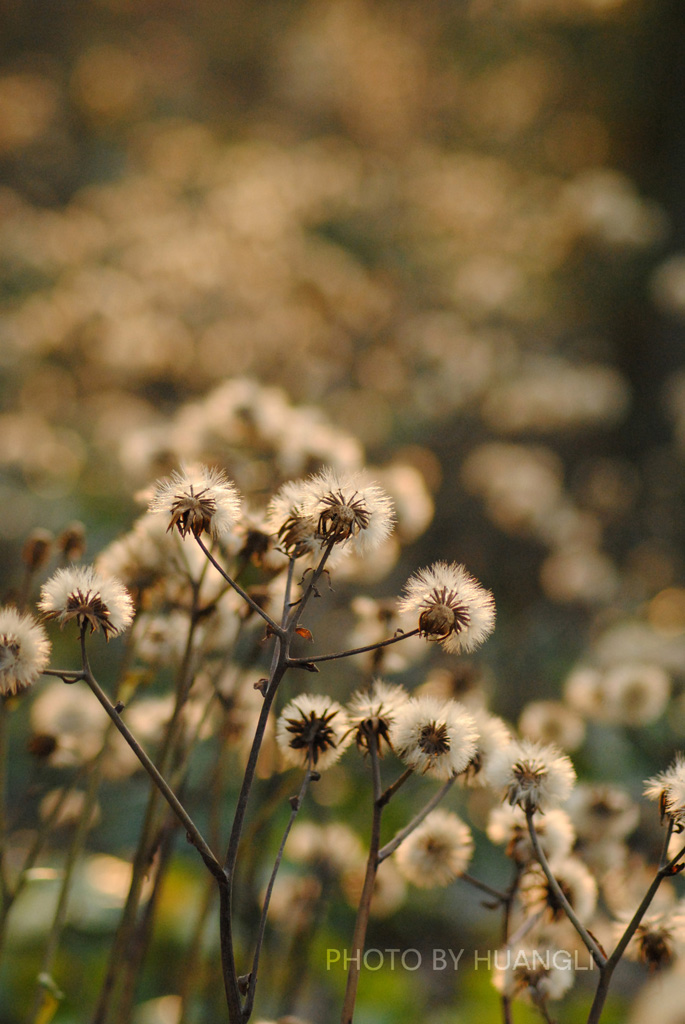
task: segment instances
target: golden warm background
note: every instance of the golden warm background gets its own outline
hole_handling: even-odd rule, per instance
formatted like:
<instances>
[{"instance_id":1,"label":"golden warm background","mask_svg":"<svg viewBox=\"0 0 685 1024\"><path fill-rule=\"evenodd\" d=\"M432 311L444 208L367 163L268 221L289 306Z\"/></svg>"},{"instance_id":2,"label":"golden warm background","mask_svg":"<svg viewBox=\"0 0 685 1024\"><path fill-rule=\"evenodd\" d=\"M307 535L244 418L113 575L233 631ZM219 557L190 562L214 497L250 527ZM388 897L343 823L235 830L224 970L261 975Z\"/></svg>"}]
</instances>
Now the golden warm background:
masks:
<instances>
[{"instance_id":1,"label":"golden warm background","mask_svg":"<svg viewBox=\"0 0 685 1024\"><path fill-rule=\"evenodd\" d=\"M513 721L531 698L558 699L574 666L624 658L659 663L673 678L668 715L637 735L590 731L579 759L581 771L618 780L662 769L685 735L685 590L683 586L683 461L685 438L684 8L661 0L2 0L0 92L0 554L6 594L21 586L20 548L30 528L58 532L75 519L85 523L91 558L138 514L135 496L161 473L200 454L225 466L257 510L278 483L329 462L380 466L403 496L404 555L378 568L367 588L392 595L414 567L441 558L463 562L496 594L499 628L481 658L494 709ZM73 1008L55 1019L66 1024L87 1019ZM379 1001L368 1022L392 1022ZM14 1024L20 1011L0 1009L0 1022Z\"/></svg>"}]
</instances>

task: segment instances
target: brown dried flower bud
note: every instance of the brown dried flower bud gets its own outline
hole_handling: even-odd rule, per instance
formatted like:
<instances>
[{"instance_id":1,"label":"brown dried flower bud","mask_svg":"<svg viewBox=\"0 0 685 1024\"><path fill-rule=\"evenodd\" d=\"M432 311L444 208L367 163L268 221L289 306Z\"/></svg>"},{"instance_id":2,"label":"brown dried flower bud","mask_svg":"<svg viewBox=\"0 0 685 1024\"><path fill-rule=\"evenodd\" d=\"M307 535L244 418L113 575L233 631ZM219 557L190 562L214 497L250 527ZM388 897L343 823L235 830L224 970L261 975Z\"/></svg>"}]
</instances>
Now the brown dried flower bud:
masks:
<instances>
[{"instance_id":1,"label":"brown dried flower bud","mask_svg":"<svg viewBox=\"0 0 685 1024\"><path fill-rule=\"evenodd\" d=\"M54 537L49 531L41 528L36 528L29 535L22 549L22 559L28 569L32 572L36 571L47 563L51 554Z\"/></svg>"},{"instance_id":2,"label":"brown dried flower bud","mask_svg":"<svg viewBox=\"0 0 685 1024\"><path fill-rule=\"evenodd\" d=\"M64 558L70 561L75 561L80 559L84 555L86 548L86 533L84 524L76 520L68 524L57 537L56 542L57 549L63 554Z\"/></svg>"}]
</instances>

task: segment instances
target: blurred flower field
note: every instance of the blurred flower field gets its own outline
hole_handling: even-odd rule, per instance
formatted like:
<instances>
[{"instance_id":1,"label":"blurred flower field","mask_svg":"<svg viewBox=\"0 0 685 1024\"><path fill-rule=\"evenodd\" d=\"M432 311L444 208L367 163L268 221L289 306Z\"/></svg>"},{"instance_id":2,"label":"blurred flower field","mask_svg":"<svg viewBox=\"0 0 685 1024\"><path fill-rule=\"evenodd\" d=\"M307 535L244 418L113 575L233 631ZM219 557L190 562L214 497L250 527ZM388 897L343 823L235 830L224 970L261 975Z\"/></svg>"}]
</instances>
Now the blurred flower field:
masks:
<instances>
[{"instance_id":1,"label":"blurred flower field","mask_svg":"<svg viewBox=\"0 0 685 1024\"><path fill-rule=\"evenodd\" d=\"M517 731L524 762L531 745L555 744L579 779L562 810L553 806L538 820L546 855L561 858L591 934L608 951L659 861L659 807L643 798L672 792L666 772L685 746L685 223L682 221L682 12L664 0L7 0L0 7L0 604L38 612L53 647L53 665L75 672L79 654L55 571L90 566L125 583L134 613L89 617L91 667L153 759L166 765L214 845L223 845L270 673L261 615L211 573L192 534L210 536L252 602L276 620L290 556L314 574L321 538L332 541L327 570L308 609L296 656L375 645L405 628L408 610L422 635L297 674L279 699L278 716L302 687L344 706L357 729L367 706L358 691L380 679L379 709L399 684L418 701L459 701L481 737L478 757L495 757ZM15 674L3 691L0 1024L192 1024L225 1019L213 894L196 852L159 808L131 748L119 739L84 682ZM499 892L521 875L521 906L510 934L546 916L545 876L533 870L524 807L501 804L489 785L460 779L426 822L379 866L366 946L378 950L417 950L417 970L383 964L360 972L358 1024L585 1020L596 980L591 971L546 980L554 1007L519 1000L515 981L477 955L500 949L501 919L485 893L460 878L468 870ZM290 834L273 889L254 1016L258 1022L338 1020L346 974L333 954L350 947L371 826L370 747L339 757L312 787ZM602 1020L681 1024L684 885L676 875L662 886L614 981ZM248 949L273 860L299 783L270 718L256 772L235 899L238 950ZM415 759L417 774L384 811L382 848L437 788ZM497 615L470 646L460 564L494 596ZM301 533L302 494L288 482L313 479L327 484L315 544ZM223 531L194 503L197 489L234 485ZM4 632L18 631L43 671L41 638L10 616ZM521 799L506 765L490 768L513 805ZM458 970L436 965L435 951L464 951ZM133 885L140 885L129 932L119 920ZM146 815L158 820L154 844L137 846ZM356 544L380 510L388 513L372 543ZM586 953L566 920L559 947ZM171 531L151 523L147 505L174 516ZM317 702L291 714L326 716ZM453 856L431 861L434 843Z\"/></svg>"}]
</instances>

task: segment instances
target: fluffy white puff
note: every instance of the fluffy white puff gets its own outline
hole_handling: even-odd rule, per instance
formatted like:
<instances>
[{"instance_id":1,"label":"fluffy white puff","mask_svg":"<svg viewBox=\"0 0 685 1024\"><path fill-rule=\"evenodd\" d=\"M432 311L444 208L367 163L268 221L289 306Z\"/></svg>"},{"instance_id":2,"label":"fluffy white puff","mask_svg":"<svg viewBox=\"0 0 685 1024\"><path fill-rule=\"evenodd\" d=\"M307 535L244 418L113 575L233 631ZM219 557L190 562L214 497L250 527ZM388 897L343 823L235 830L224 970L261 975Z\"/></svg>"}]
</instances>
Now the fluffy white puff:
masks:
<instances>
[{"instance_id":1,"label":"fluffy white puff","mask_svg":"<svg viewBox=\"0 0 685 1024\"><path fill-rule=\"evenodd\" d=\"M565 802L569 797L577 776L569 757L551 745L542 745L526 740L514 741L502 750L492 755L489 767L489 781L494 788L503 790L505 797L511 805L517 804L525 810L529 808L542 811Z\"/></svg>"},{"instance_id":2,"label":"fluffy white puff","mask_svg":"<svg viewBox=\"0 0 685 1024\"><path fill-rule=\"evenodd\" d=\"M326 469L307 479L308 489L301 506L302 514L313 520L319 542L324 546L330 543L351 544L361 555L379 546L390 534L394 525L395 515L392 501L385 491L364 472L350 473L338 473L331 469Z\"/></svg>"},{"instance_id":3,"label":"fluffy white puff","mask_svg":"<svg viewBox=\"0 0 685 1024\"><path fill-rule=\"evenodd\" d=\"M398 607L401 612L418 614L418 627L422 635L431 640L440 642L448 653L470 652L479 647L495 628L495 604L493 595L480 584L463 566L456 563L436 562L432 566L417 571L406 583Z\"/></svg>"},{"instance_id":4,"label":"fluffy white puff","mask_svg":"<svg viewBox=\"0 0 685 1024\"><path fill-rule=\"evenodd\" d=\"M167 529L171 531L175 527L183 538L190 532L198 539L204 531L214 539L219 539L231 531L236 524L241 510L241 502L237 489L222 470L212 467L198 466L194 467L183 467L180 472L175 471L170 478L158 482L149 504L150 511L166 516L169 520Z\"/></svg>"},{"instance_id":5,"label":"fluffy white puff","mask_svg":"<svg viewBox=\"0 0 685 1024\"><path fill-rule=\"evenodd\" d=\"M16 693L34 683L47 666L50 654L50 645L44 630L27 612L23 614L11 606L0 608L0 694Z\"/></svg>"},{"instance_id":6,"label":"fluffy white puff","mask_svg":"<svg viewBox=\"0 0 685 1024\"><path fill-rule=\"evenodd\" d=\"M59 569L43 586L38 607L46 618L58 621L61 627L74 618L80 628L87 624L92 632L101 629L107 640L123 632L132 623L134 611L133 603L125 587L114 577L101 576L92 566Z\"/></svg>"},{"instance_id":7,"label":"fluffy white puff","mask_svg":"<svg viewBox=\"0 0 685 1024\"><path fill-rule=\"evenodd\" d=\"M307 694L302 694L288 704L279 717L276 732L276 741L286 765L306 768L310 765L318 771L324 770L337 761L343 751L352 740L352 734L345 711L339 703L326 696Z\"/></svg>"},{"instance_id":8,"label":"fluffy white puff","mask_svg":"<svg viewBox=\"0 0 685 1024\"><path fill-rule=\"evenodd\" d=\"M442 701L429 697L413 697L398 709L390 729L390 741L397 755L413 770L445 780L464 771L474 757L477 747L478 733L474 717L457 701Z\"/></svg>"},{"instance_id":9,"label":"fluffy white puff","mask_svg":"<svg viewBox=\"0 0 685 1024\"><path fill-rule=\"evenodd\" d=\"M429 888L447 885L465 872L473 856L474 844L469 827L453 812L433 810L424 820L402 843L395 854L398 870L407 881L419 888Z\"/></svg>"}]
</instances>

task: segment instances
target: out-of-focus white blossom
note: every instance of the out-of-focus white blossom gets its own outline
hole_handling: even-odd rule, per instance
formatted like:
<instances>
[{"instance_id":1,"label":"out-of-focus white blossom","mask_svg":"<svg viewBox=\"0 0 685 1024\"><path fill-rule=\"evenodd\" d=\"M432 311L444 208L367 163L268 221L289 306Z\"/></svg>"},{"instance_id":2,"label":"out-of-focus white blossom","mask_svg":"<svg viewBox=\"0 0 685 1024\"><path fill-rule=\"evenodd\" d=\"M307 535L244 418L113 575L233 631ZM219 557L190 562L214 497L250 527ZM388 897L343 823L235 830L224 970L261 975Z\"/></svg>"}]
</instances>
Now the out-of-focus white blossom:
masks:
<instances>
[{"instance_id":1,"label":"out-of-focus white blossom","mask_svg":"<svg viewBox=\"0 0 685 1024\"><path fill-rule=\"evenodd\" d=\"M494 958L493 984L502 995L512 999L522 999L535 1003L561 999L572 986L574 981L573 961L568 952L547 945L538 947L529 946L521 947L517 946L498 951Z\"/></svg>"},{"instance_id":2,"label":"out-of-focus white blossom","mask_svg":"<svg viewBox=\"0 0 685 1024\"><path fill-rule=\"evenodd\" d=\"M21 613L13 607L6 606L0 609L0 694L12 694L29 686L37 680L48 664L51 648L43 627L28 613Z\"/></svg>"},{"instance_id":3,"label":"out-of-focus white blossom","mask_svg":"<svg viewBox=\"0 0 685 1024\"><path fill-rule=\"evenodd\" d=\"M542 811L565 802L571 793L576 777L571 760L554 746L545 746L526 740L513 742L503 750L494 753L490 760L489 775L490 783L494 788L503 790L505 798L512 805L517 804L523 808Z\"/></svg>"},{"instance_id":4,"label":"out-of-focus white blossom","mask_svg":"<svg viewBox=\"0 0 685 1024\"><path fill-rule=\"evenodd\" d=\"M400 872L407 881L420 888L429 888L448 885L466 871L474 852L474 844L469 827L454 813L438 809L432 811L424 820L400 845L395 855Z\"/></svg>"}]
</instances>

